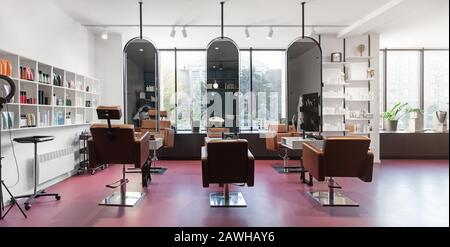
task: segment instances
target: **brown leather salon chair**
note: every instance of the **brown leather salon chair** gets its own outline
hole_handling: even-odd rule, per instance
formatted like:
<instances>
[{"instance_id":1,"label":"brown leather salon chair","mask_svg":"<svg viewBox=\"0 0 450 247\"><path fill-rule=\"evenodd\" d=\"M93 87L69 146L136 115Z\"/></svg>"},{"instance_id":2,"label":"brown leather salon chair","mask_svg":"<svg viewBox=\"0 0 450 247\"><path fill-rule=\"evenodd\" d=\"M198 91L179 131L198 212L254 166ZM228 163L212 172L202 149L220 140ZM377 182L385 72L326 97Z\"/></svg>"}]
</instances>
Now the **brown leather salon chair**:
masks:
<instances>
[{"instance_id":1,"label":"brown leather salon chair","mask_svg":"<svg viewBox=\"0 0 450 247\"><path fill-rule=\"evenodd\" d=\"M358 178L365 182L372 182L374 154L369 150L370 142L369 138L362 136L341 136L339 137L327 137L321 144L310 142L303 143L303 163L305 167L314 178L319 181L325 181L326 177L329 177L328 182L329 191L324 191L308 192L309 195L324 206L359 206L359 205L339 192L333 190L342 188L334 181L333 177L351 177Z\"/></svg>"},{"instance_id":2,"label":"brown leather salon chair","mask_svg":"<svg viewBox=\"0 0 450 247\"><path fill-rule=\"evenodd\" d=\"M230 131L230 129L229 128L217 127L211 127L207 129L207 137L210 138L222 138L223 133L229 133Z\"/></svg>"},{"instance_id":3,"label":"brown leather salon chair","mask_svg":"<svg viewBox=\"0 0 450 247\"><path fill-rule=\"evenodd\" d=\"M155 137L163 138L163 144L164 148L173 148L174 146L175 131L171 128L171 121L169 120L159 120L160 128L159 132L157 132L157 120L149 119L151 120L142 120L141 122L141 126L140 131L143 132L150 132L150 134L155 135Z\"/></svg>"},{"instance_id":4,"label":"brown leather salon chair","mask_svg":"<svg viewBox=\"0 0 450 247\"><path fill-rule=\"evenodd\" d=\"M99 205L120 206L133 206L146 194L143 192L126 192L126 185L129 181L126 177L127 169L126 165L130 164L134 165L135 171L141 173L142 177L142 186L147 188L147 180L151 180L150 173L150 165L147 159L149 155L149 139L150 135L147 133L134 133L134 125L111 125L111 119L121 119L121 112L120 107L111 107L99 106L97 109L98 118L107 120L108 124L93 124L90 129L93 138L88 141L89 155L89 160L94 166L97 164L122 164L122 178L106 187L114 189L120 187L120 192L115 192L103 200Z\"/></svg>"},{"instance_id":5,"label":"brown leather salon chair","mask_svg":"<svg viewBox=\"0 0 450 247\"><path fill-rule=\"evenodd\" d=\"M291 125L287 126L286 124L268 124L268 132L266 138L266 149L270 151L274 151L278 152L282 149L283 153L278 155L283 159L283 164L275 164L273 167L282 173L297 172L300 167L297 166L293 167L289 167L287 163L289 159L288 153L288 149L284 148L279 145L283 137L296 137L301 135L296 131L295 126Z\"/></svg>"},{"instance_id":6,"label":"brown leather salon chair","mask_svg":"<svg viewBox=\"0 0 450 247\"><path fill-rule=\"evenodd\" d=\"M223 184L224 190L223 192L213 193L210 194L210 206L215 207L245 207L246 203L244 198L240 192L229 192L229 184L246 184L250 187L254 187L254 158L251 152L248 148L248 144L247 140L238 139L236 140L211 140L207 141L205 146L203 146L201 150L202 164L202 175L203 187L209 187L210 184Z\"/></svg>"}]
</instances>

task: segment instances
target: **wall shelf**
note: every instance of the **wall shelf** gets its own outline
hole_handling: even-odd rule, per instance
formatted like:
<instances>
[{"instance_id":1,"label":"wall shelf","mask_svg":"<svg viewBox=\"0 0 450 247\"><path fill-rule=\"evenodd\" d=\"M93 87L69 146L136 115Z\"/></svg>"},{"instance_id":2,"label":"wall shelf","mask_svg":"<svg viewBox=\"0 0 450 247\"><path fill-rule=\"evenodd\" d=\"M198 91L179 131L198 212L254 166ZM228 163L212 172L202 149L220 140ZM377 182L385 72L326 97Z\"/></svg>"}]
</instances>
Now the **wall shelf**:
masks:
<instances>
[{"instance_id":1,"label":"wall shelf","mask_svg":"<svg viewBox=\"0 0 450 247\"><path fill-rule=\"evenodd\" d=\"M92 123L97 118L94 109L100 101L100 83L98 79L93 78L75 73L9 52L0 50L0 58L10 60L13 66L11 77L16 84L16 94L9 104L7 104L8 108L4 107L1 112L10 112L9 116L13 119L10 129L14 131L58 127L83 125ZM30 80L20 79L20 67L27 67L33 70L34 80ZM32 99L35 104L21 103L20 92L26 92L26 99ZM53 74L58 74L61 78L61 86L53 85ZM48 81L52 83L42 83L39 71L49 75ZM68 88L69 81L73 81L76 88ZM73 106L65 106L67 98L71 100ZM9 131L8 126L0 126L2 132ZM24 120L28 116L32 116L33 121L28 121ZM46 97L49 104L38 104L43 102ZM92 107L86 107L88 100ZM58 99L62 105L56 105ZM24 127L24 125L34 125L29 127ZM40 102L39 96L42 97Z\"/></svg>"}]
</instances>

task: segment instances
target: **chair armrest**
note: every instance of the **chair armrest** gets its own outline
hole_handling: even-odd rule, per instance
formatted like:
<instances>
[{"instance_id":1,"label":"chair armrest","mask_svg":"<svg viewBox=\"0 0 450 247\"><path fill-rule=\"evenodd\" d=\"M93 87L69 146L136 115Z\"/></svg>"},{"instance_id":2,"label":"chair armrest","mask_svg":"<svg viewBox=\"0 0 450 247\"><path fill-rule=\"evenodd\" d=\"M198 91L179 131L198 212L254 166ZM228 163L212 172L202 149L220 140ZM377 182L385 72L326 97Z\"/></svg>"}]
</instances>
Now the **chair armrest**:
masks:
<instances>
[{"instance_id":1,"label":"chair armrest","mask_svg":"<svg viewBox=\"0 0 450 247\"><path fill-rule=\"evenodd\" d=\"M373 168L374 158L374 154L369 150L367 154L367 157L362 169L361 173L359 178L363 181L366 182L371 182L373 177Z\"/></svg>"},{"instance_id":2,"label":"chair armrest","mask_svg":"<svg viewBox=\"0 0 450 247\"><path fill-rule=\"evenodd\" d=\"M304 166L309 173L315 178L319 181L324 181L325 179L324 167L323 158L323 151L318 149L310 143L306 142L303 143L302 157L302 161Z\"/></svg>"},{"instance_id":3,"label":"chair armrest","mask_svg":"<svg viewBox=\"0 0 450 247\"><path fill-rule=\"evenodd\" d=\"M202 146L201 149L201 154L202 172L202 179L203 187L209 187L208 166L208 163L207 158L208 160L207 154L207 150L206 146Z\"/></svg>"},{"instance_id":4,"label":"chair armrest","mask_svg":"<svg viewBox=\"0 0 450 247\"><path fill-rule=\"evenodd\" d=\"M248 152L248 173L247 182L247 186L252 187L254 186L254 182L255 164L255 159L253 155L249 149Z\"/></svg>"}]
</instances>

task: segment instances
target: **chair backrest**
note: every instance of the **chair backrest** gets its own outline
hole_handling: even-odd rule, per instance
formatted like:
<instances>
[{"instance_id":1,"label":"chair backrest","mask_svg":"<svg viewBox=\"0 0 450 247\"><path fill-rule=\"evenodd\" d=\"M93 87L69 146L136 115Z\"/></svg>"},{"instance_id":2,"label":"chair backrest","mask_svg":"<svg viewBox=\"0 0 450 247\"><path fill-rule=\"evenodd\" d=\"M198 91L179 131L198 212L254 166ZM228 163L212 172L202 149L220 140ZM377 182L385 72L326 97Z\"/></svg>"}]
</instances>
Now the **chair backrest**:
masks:
<instances>
[{"instance_id":1,"label":"chair backrest","mask_svg":"<svg viewBox=\"0 0 450 247\"><path fill-rule=\"evenodd\" d=\"M324 161L325 167L324 166L325 176L336 177L359 177L366 164L370 143L370 139L362 136L342 136L338 137L326 137L323 148L324 156Z\"/></svg>"},{"instance_id":2,"label":"chair backrest","mask_svg":"<svg viewBox=\"0 0 450 247\"><path fill-rule=\"evenodd\" d=\"M142 120L141 123L141 129L143 129L156 130L157 122L157 120L153 120L151 119L149 120ZM169 120L159 120L160 124L160 129L170 128L171 126L171 121Z\"/></svg>"},{"instance_id":3,"label":"chair backrest","mask_svg":"<svg viewBox=\"0 0 450 247\"><path fill-rule=\"evenodd\" d=\"M95 152L97 161L100 163L109 164L133 164L137 156L137 152L135 143L134 126L132 125L113 125L110 130L106 124L94 124L90 128L94 144L94 148L93 152Z\"/></svg>"},{"instance_id":4,"label":"chair backrest","mask_svg":"<svg viewBox=\"0 0 450 247\"><path fill-rule=\"evenodd\" d=\"M226 133L230 132L230 129L228 128L208 128L207 131L207 137L214 138L220 138L222 137L222 133Z\"/></svg>"},{"instance_id":5,"label":"chair backrest","mask_svg":"<svg viewBox=\"0 0 450 247\"><path fill-rule=\"evenodd\" d=\"M248 144L247 140L237 139L239 140L216 140L208 141L206 145L208 161L208 174L210 183L243 183L247 182L248 176Z\"/></svg>"}]
</instances>

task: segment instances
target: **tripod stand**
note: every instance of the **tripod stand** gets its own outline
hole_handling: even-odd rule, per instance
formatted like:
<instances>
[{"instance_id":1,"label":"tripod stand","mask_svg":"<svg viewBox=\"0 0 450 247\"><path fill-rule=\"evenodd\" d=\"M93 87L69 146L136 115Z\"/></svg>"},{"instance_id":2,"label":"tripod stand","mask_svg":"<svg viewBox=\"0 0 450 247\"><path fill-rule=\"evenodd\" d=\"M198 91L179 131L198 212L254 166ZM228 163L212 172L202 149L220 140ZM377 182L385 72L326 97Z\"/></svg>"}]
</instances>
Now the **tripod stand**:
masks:
<instances>
[{"instance_id":1,"label":"tripod stand","mask_svg":"<svg viewBox=\"0 0 450 247\"><path fill-rule=\"evenodd\" d=\"M1 157L1 133L0 136L0 219L4 219L8 213L9 213L13 206L16 205L24 216L26 219L27 217L25 213L17 202L15 198L10 191L6 185L3 180L2 173L2 163L3 157ZM9 78L9 77L2 75L0 75L0 80L4 80L9 84L10 88L10 89L8 93L5 97L0 97L0 112L3 108L4 104L5 104L10 101L13 96L14 96L16 89L14 81ZM5 206L3 200L3 188L4 186L11 199L11 203L8 208L4 214L3 213L5 210ZM2 114L0 114L0 124L2 121Z\"/></svg>"}]
</instances>

